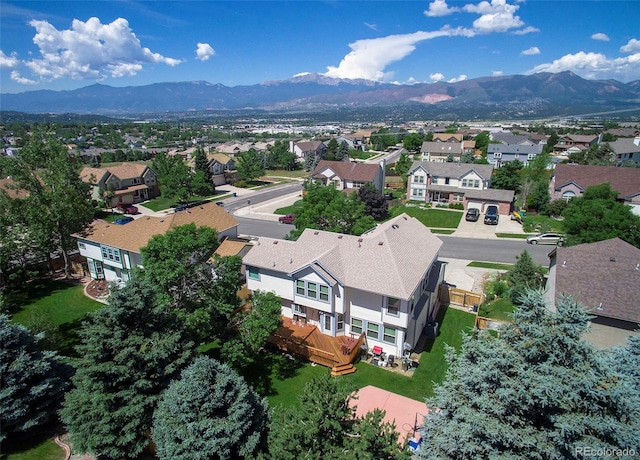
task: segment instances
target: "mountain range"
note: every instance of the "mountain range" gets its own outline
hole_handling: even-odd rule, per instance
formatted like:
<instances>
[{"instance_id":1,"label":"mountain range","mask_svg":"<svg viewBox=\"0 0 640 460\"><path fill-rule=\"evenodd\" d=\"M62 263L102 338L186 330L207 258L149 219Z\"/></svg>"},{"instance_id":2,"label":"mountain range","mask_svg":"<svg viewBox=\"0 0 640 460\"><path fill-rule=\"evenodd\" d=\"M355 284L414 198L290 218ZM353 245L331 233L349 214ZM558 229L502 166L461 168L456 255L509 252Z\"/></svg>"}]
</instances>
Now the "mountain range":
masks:
<instances>
[{"instance_id":1,"label":"mountain range","mask_svg":"<svg viewBox=\"0 0 640 460\"><path fill-rule=\"evenodd\" d=\"M69 113L117 116L137 116L148 114L189 112L206 113L244 111L253 111L267 113L285 113L378 110L401 111L425 118L455 120L492 119L527 119L615 112L640 115L640 81L624 83L614 80L588 80L568 72L476 78L453 83L444 82L403 85L360 80L336 79L317 74L305 74L286 80L232 87L202 81L158 83L144 86L115 87L97 84L73 90L60 91L44 90L0 94L0 110L33 113Z\"/></svg>"}]
</instances>

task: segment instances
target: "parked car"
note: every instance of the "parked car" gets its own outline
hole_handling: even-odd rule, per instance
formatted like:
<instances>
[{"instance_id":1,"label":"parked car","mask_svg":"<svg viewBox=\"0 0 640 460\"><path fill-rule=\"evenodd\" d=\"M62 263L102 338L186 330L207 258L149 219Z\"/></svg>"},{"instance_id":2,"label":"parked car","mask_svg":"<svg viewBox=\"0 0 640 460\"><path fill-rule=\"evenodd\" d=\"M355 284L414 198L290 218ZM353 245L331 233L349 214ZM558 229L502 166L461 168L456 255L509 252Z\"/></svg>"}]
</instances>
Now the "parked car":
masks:
<instances>
[{"instance_id":1,"label":"parked car","mask_svg":"<svg viewBox=\"0 0 640 460\"><path fill-rule=\"evenodd\" d=\"M120 225L124 225L134 220L134 218L129 216L124 216L126 217L121 217L115 220L114 223Z\"/></svg>"},{"instance_id":2,"label":"parked car","mask_svg":"<svg viewBox=\"0 0 640 460\"><path fill-rule=\"evenodd\" d=\"M488 205L485 212L484 224L491 225L497 225L499 220L498 207L499 206L493 205Z\"/></svg>"},{"instance_id":3,"label":"parked car","mask_svg":"<svg viewBox=\"0 0 640 460\"><path fill-rule=\"evenodd\" d=\"M541 233L537 235L527 237L527 243L535 245L538 244L549 244L554 245L563 246L565 241L565 237L563 234L554 232L548 232L544 233Z\"/></svg>"},{"instance_id":4,"label":"parked car","mask_svg":"<svg viewBox=\"0 0 640 460\"><path fill-rule=\"evenodd\" d=\"M291 224L294 222L295 218L295 214L290 214L283 216L279 217L279 222L282 223Z\"/></svg>"},{"instance_id":5,"label":"parked car","mask_svg":"<svg viewBox=\"0 0 640 460\"><path fill-rule=\"evenodd\" d=\"M135 214L138 212L138 208L132 204L131 203L127 203L119 202L121 203L117 203L116 208L124 213L129 214Z\"/></svg>"},{"instance_id":6,"label":"parked car","mask_svg":"<svg viewBox=\"0 0 640 460\"><path fill-rule=\"evenodd\" d=\"M224 207L224 202L222 201L218 201L217 200L216 205L223 207Z\"/></svg>"},{"instance_id":7,"label":"parked car","mask_svg":"<svg viewBox=\"0 0 640 460\"><path fill-rule=\"evenodd\" d=\"M468 209L466 214L465 216L465 220L468 221L474 222L478 221L480 214L479 210L475 208L471 208L469 209Z\"/></svg>"}]
</instances>

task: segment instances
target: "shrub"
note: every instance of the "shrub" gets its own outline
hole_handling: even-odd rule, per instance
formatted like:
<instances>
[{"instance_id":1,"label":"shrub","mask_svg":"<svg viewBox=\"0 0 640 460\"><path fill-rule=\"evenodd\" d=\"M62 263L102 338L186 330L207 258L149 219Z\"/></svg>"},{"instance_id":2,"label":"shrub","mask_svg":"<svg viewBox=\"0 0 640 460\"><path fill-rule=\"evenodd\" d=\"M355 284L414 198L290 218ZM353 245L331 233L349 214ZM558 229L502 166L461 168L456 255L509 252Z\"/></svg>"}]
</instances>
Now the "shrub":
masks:
<instances>
[{"instance_id":1,"label":"shrub","mask_svg":"<svg viewBox=\"0 0 640 460\"><path fill-rule=\"evenodd\" d=\"M240 188L247 188L248 185L247 185L246 181L242 180L239 180L235 182L234 181L233 186Z\"/></svg>"},{"instance_id":2,"label":"shrub","mask_svg":"<svg viewBox=\"0 0 640 460\"><path fill-rule=\"evenodd\" d=\"M460 203L450 203L449 206L450 209L463 210L464 210L464 204Z\"/></svg>"}]
</instances>

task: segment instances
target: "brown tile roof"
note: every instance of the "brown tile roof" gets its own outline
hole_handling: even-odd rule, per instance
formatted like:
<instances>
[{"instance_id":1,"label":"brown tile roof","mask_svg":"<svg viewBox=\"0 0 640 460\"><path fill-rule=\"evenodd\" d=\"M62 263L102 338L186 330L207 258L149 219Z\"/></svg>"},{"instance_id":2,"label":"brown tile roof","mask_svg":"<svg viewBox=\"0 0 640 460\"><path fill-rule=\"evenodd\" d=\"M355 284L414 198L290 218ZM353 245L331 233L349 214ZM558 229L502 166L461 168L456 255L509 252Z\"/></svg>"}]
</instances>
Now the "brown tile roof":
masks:
<instances>
[{"instance_id":1,"label":"brown tile roof","mask_svg":"<svg viewBox=\"0 0 640 460\"><path fill-rule=\"evenodd\" d=\"M83 181L88 182L91 175L95 176L95 181L99 182L102 177L106 174L112 174L121 179L128 179L141 177L149 166L143 164L131 163L123 163L119 165L100 168L96 168L86 167L81 170L80 176Z\"/></svg>"},{"instance_id":2,"label":"brown tile roof","mask_svg":"<svg viewBox=\"0 0 640 460\"><path fill-rule=\"evenodd\" d=\"M316 167L312 174L312 177L320 176L327 177L322 174L323 170L329 168L338 175L341 179L365 182L370 182L374 180L380 169L380 165L374 164L321 160Z\"/></svg>"},{"instance_id":3,"label":"brown tile roof","mask_svg":"<svg viewBox=\"0 0 640 460\"><path fill-rule=\"evenodd\" d=\"M569 247L559 247L554 250L556 259L555 300L559 300L562 293L573 295L591 314L640 324L640 268L640 250L618 238L603 241ZM602 310L596 309L602 302Z\"/></svg>"},{"instance_id":4,"label":"brown tile roof","mask_svg":"<svg viewBox=\"0 0 640 460\"><path fill-rule=\"evenodd\" d=\"M619 192L619 198L624 199L640 193L640 168L630 168L602 166L564 164L558 164L555 169L554 186L554 190L560 190L561 187L571 182L573 182L584 189L590 186L599 185L605 183L609 183L612 190Z\"/></svg>"},{"instance_id":5,"label":"brown tile roof","mask_svg":"<svg viewBox=\"0 0 640 460\"><path fill-rule=\"evenodd\" d=\"M79 238L139 253L141 248L147 245L152 236L165 233L173 228L193 222L197 227L206 226L213 228L220 232L227 230L238 225L234 217L221 207L212 202L179 212L169 214L164 217L157 217L143 216L125 225L118 225L99 220L94 221L88 229L81 233L74 235Z\"/></svg>"},{"instance_id":6,"label":"brown tile roof","mask_svg":"<svg viewBox=\"0 0 640 460\"><path fill-rule=\"evenodd\" d=\"M215 254L222 257L229 256L241 255L247 252L251 245L248 241L231 238L226 238L215 251Z\"/></svg>"}]
</instances>

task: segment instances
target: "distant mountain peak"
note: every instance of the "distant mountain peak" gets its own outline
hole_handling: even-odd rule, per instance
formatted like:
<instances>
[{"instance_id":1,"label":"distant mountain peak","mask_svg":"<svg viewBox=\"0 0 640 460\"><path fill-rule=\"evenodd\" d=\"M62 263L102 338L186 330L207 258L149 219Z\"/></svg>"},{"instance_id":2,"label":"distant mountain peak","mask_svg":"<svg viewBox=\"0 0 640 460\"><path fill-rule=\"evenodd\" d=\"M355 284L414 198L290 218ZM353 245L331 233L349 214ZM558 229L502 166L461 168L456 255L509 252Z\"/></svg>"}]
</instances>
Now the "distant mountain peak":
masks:
<instances>
[{"instance_id":1,"label":"distant mountain peak","mask_svg":"<svg viewBox=\"0 0 640 460\"><path fill-rule=\"evenodd\" d=\"M297 74L290 78L285 80L271 81L262 82L263 85L277 85L285 83L315 83L321 85L336 86L341 84L373 86L381 84L378 82L365 79L352 79L329 77L325 75L317 73L306 72Z\"/></svg>"}]
</instances>

